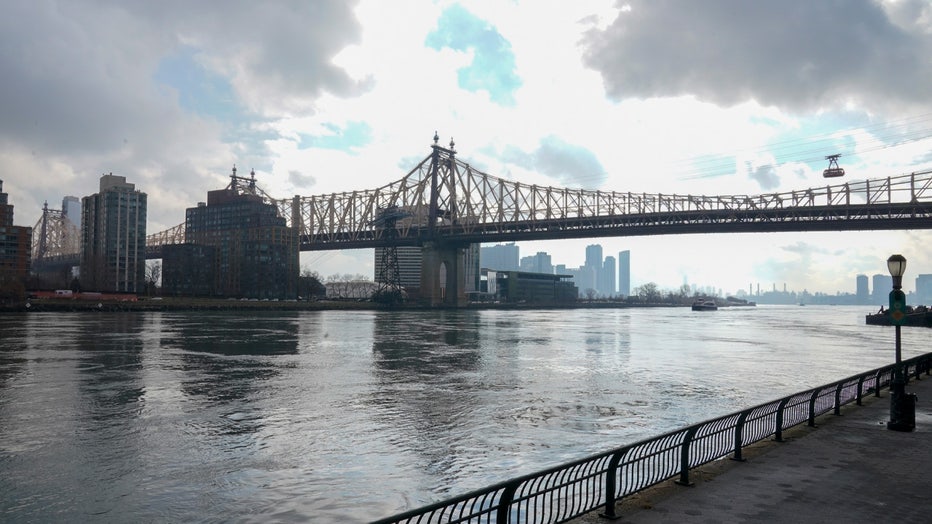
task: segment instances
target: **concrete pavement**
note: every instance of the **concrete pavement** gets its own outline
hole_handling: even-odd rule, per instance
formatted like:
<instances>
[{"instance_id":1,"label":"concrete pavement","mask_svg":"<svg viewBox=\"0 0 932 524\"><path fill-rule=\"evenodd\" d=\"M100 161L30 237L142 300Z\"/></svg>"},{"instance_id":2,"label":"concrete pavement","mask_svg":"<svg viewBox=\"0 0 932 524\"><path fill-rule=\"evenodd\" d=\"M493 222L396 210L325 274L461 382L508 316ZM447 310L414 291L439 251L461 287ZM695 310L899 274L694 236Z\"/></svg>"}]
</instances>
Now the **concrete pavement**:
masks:
<instances>
[{"instance_id":1,"label":"concrete pavement","mask_svg":"<svg viewBox=\"0 0 932 524\"><path fill-rule=\"evenodd\" d=\"M690 480L695 484L690 487L675 485L672 479L618 503L620 521L628 523L684 523L788 522L799 523L869 522L932 523L932 377L923 375L921 380L911 379L905 391L917 394L916 427L912 433L886 430L890 406L889 390L881 390L882 398L866 397L862 406L851 404L842 408L841 417L830 414L819 417L814 428L803 425L786 432L783 443L768 439L743 449L745 461L719 460L691 471ZM607 523L595 511L572 521L576 524Z\"/></svg>"}]
</instances>

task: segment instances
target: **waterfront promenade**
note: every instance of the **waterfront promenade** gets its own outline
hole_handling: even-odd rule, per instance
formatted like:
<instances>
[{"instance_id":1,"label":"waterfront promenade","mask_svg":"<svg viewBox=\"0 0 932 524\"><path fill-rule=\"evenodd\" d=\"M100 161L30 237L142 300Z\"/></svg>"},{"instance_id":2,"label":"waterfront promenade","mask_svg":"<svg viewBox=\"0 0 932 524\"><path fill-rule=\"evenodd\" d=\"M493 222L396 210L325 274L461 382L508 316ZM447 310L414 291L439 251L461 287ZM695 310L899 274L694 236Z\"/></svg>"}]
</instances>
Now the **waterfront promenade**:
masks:
<instances>
[{"instance_id":1,"label":"waterfront promenade","mask_svg":"<svg viewBox=\"0 0 932 524\"><path fill-rule=\"evenodd\" d=\"M745 448L743 455L746 461L719 460L696 469L690 475L692 487L679 486L671 479L619 503L620 521L628 523L679 523L792 522L796 523L865 522L927 523L932 519L932 377L923 374L922 380L911 379L906 391L917 394L916 429L912 432L899 432L885 429L889 416L889 390L883 389L881 398L866 397L862 406L851 404L843 407L841 416L827 414L816 419L816 427L800 426L786 432L784 442L767 440ZM576 524L608 523L595 511L572 521Z\"/></svg>"}]
</instances>

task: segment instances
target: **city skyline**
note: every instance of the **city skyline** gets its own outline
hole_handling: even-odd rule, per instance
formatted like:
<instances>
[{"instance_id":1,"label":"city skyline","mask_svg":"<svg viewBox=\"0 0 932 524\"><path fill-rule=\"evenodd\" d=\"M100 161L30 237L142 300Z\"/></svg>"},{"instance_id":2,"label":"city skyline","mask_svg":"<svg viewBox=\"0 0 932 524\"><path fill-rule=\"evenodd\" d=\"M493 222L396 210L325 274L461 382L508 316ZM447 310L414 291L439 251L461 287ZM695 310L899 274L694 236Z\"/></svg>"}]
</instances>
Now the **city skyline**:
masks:
<instances>
[{"instance_id":1,"label":"city skyline","mask_svg":"<svg viewBox=\"0 0 932 524\"><path fill-rule=\"evenodd\" d=\"M0 88L0 159L19 225L34 226L45 201L92 193L96 178L107 171L132 180L150 196L148 231L159 232L183 223L185 210L223 182L232 165L256 172L259 185L276 198L371 189L399 179L427 155L435 130L444 145L455 139L459 158L492 175L539 186L685 195L752 195L825 186L826 156L838 154L846 183L932 169L932 102L924 89L932 72L932 5L922 1L851 0L843 9L821 2L739 3L711 0L700 10L685 2L587 0L576 2L410 0L400 4L376 1L259 4L232 0L223 11L206 4L99 3L13 0L0 23L3 48L19 50L0 58L5 81ZM602 239L607 252L632 249L632 276L676 288L684 279L718 283L724 289L744 289L751 283L793 283L794 287L832 292L850 288L850 274L883 272L888 255L901 252L910 262L906 274L932 266L932 234L928 230L836 233L721 234ZM373 250L302 254L302 263L323 274L375 272ZM546 251L575 267L586 240L521 244L526 252ZM759 32L760 19L781 30Z\"/></svg>"},{"instance_id":2,"label":"city skyline","mask_svg":"<svg viewBox=\"0 0 932 524\"><path fill-rule=\"evenodd\" d=\"M846 294L858 295L858 277L864 276L869 283L867 287L871 296L881 293L885 298L890 289L890 276L885 267L873 273L860 273L852 274L848 288L828 291L820 289L797 288L792 281L780 282L749 282L745 286L732 289L726 288L714 282L706 282L690 279L687 274L678 284L670 285L652 280L645 280L630 272L631 282L631 294L635 293L636 288L648 283L655 283L663 290L676 291L684 284L689 285L691 289L715 290L723 295L739 295L745 293L752 296L759 292L778 291L829 295ZM924 277L923 281L932 281L932 268L925 270L915 268L910 272L908 264L907 274L903 280L903 288L907 293L920 292L921 283L917 286L917 281ZM545 251L536 251L534 256L545 255L549 257L555 273L558 266L565 266L569 270L575 270L583 267L585 263L573 267L557 259L551 254ZM490 247L511 246L515 247L517 260L522 260L529 257L522 254L521 242L496 244L482 244L483 249ZM592 243L590 238L585 248L595 245L600 247L603 253L608 253L602 259L631 250L623 249L617 251L605 249L600 243ZM637 261L638 257L636 252L632 252L629 258ZM483 267L498 269L487 265L483 254ZM885 283L878 288L876 284L879 279ZM616 290L620 291L616 280ZM932 293L925 291L929 295L932 299ZM585 292L581 286L580 293ZM581 254L585 256L585 251Z\"/></svg>"}]
</instances>

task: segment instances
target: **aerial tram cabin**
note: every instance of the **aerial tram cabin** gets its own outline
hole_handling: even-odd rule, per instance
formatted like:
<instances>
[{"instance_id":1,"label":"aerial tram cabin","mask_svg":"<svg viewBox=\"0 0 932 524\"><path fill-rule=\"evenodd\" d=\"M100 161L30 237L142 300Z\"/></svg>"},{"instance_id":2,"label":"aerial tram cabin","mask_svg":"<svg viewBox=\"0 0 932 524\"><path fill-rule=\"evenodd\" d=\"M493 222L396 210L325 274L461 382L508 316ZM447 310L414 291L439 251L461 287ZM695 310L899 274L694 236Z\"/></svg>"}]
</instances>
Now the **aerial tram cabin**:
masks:
<instances>
[{"instance_id":1,"label":"aerial tram cabin","mask_svg":"<svg viewBox=\"0 0 932 524\"><path fill-rule=\"evenodd\" d=\"M844 176L845 172L843 168L839 167L837 161L841 154L835 154L824 157L830 162L828 168L823 171L823 178L829 178L840 177Z\"/></svg>"}]
</instances>

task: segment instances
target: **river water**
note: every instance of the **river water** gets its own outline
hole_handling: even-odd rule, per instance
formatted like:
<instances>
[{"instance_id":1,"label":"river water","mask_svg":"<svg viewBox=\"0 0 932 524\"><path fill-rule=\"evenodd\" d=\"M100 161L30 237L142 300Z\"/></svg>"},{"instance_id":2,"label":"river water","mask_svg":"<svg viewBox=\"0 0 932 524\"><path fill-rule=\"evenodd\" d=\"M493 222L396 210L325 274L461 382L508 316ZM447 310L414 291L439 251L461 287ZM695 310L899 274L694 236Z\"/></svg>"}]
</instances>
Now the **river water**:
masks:
<instances>
[{"instance_id":1,"label":"river water","mask_svg":"<svg viewBox=\"0 0 932 524\"><path fill-rule=\"evenodd\" d=\"M688 308L378 312L374 311L73 313L29 313L0 315L0 521L366 522L830 382L893 362L893 328L864 325L865 307L761 306L692 313ZM925 333L906 327L903 337L904 359L928 350Z\"/></svg>"}]
</instances>

